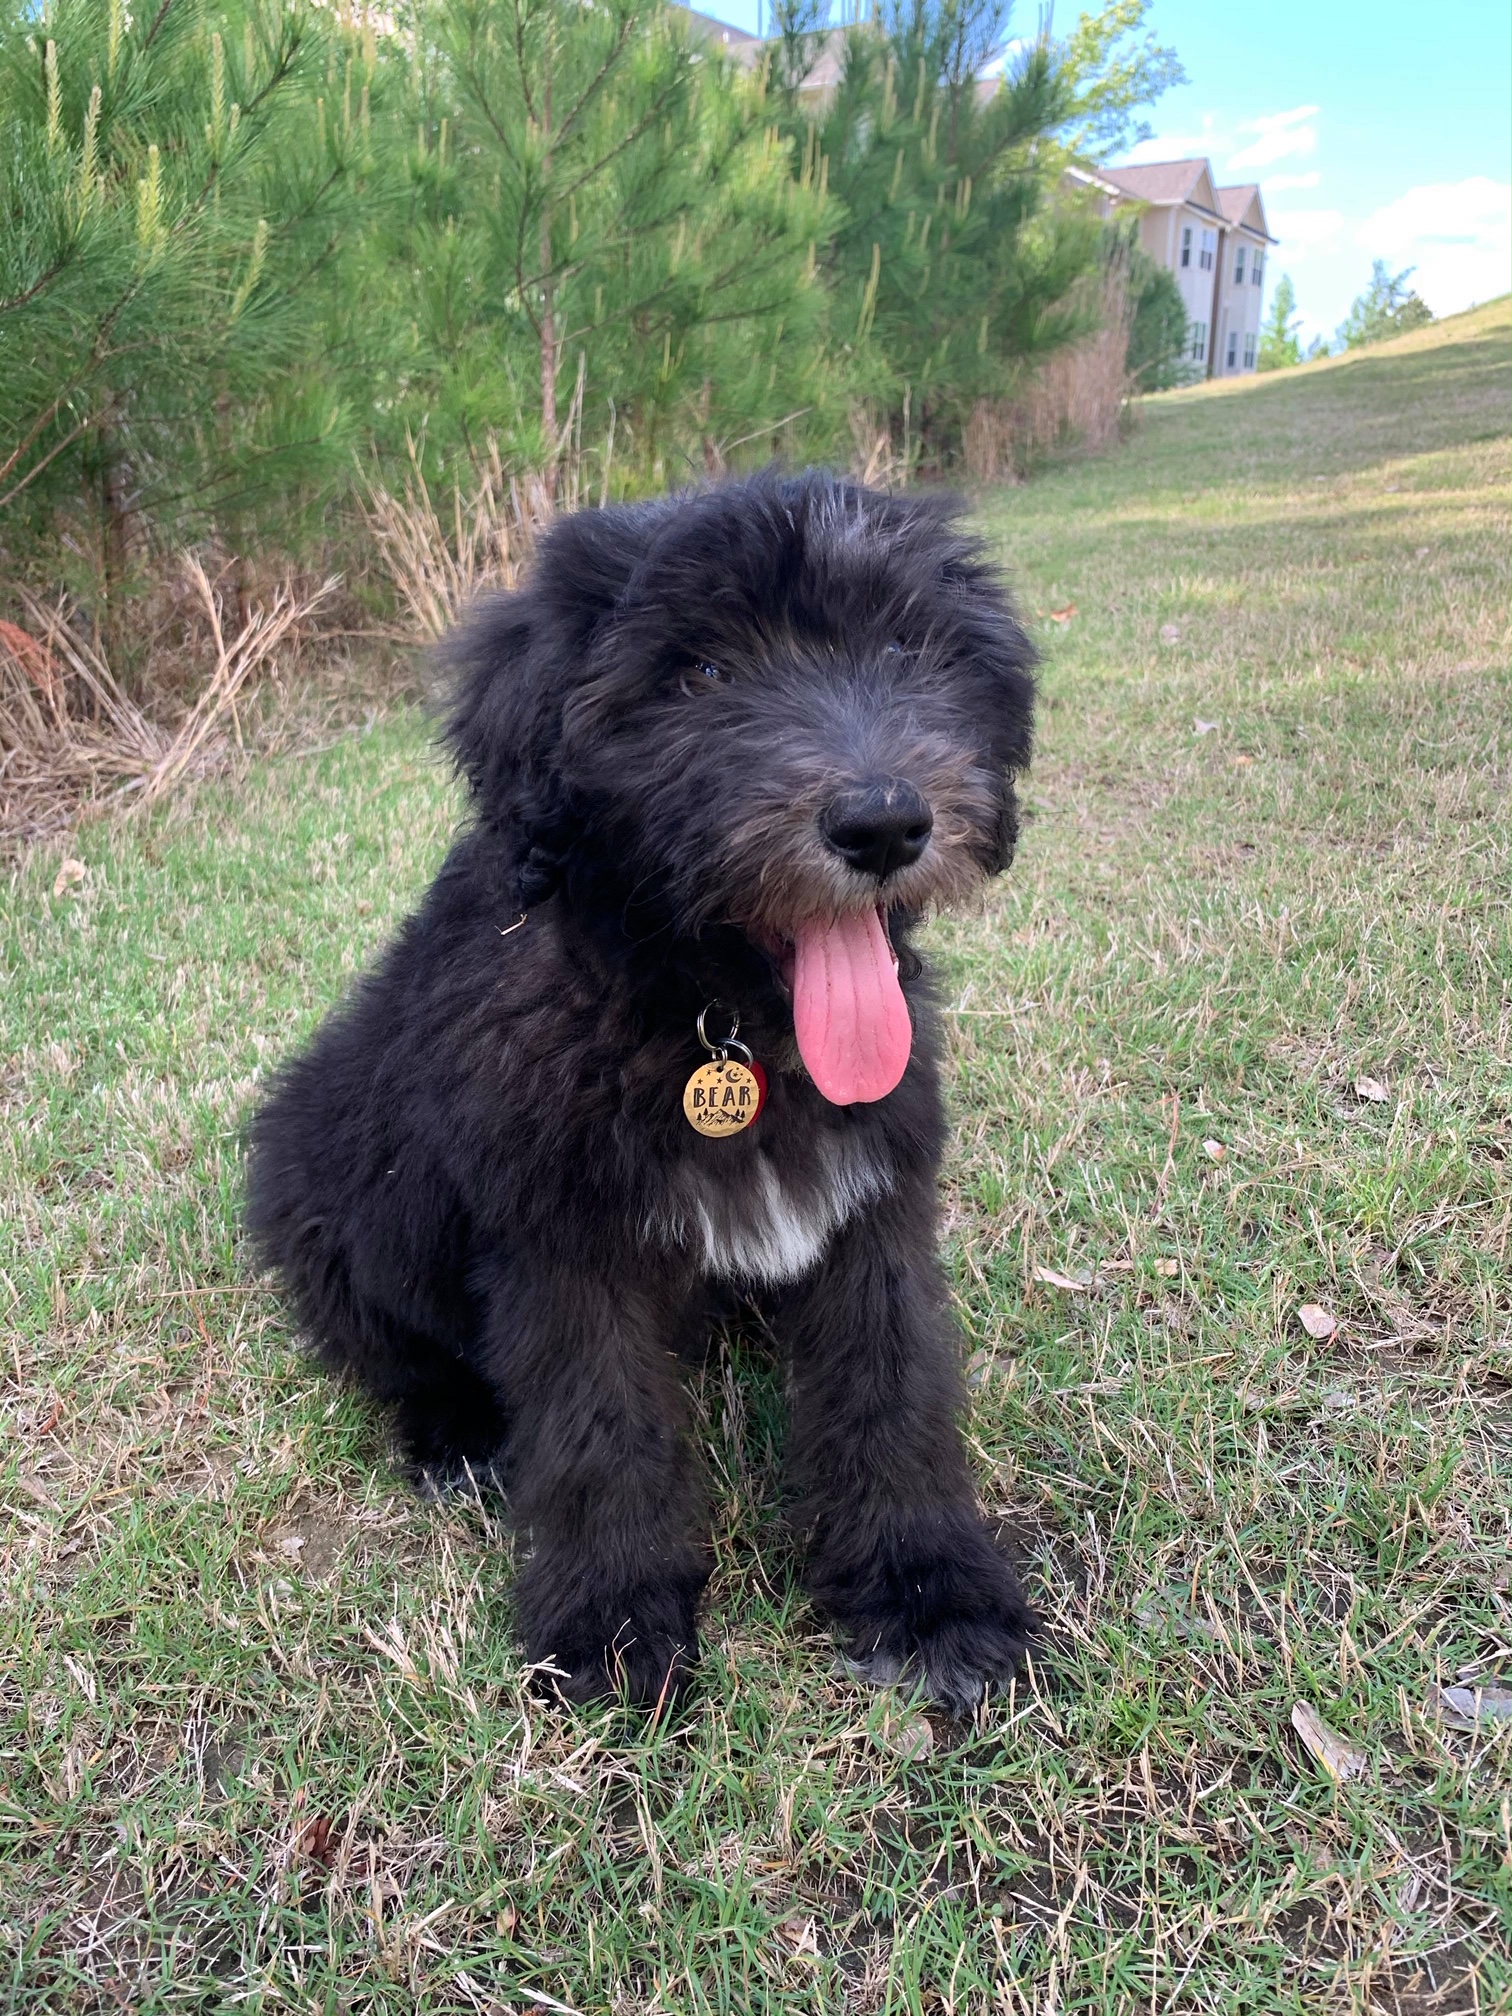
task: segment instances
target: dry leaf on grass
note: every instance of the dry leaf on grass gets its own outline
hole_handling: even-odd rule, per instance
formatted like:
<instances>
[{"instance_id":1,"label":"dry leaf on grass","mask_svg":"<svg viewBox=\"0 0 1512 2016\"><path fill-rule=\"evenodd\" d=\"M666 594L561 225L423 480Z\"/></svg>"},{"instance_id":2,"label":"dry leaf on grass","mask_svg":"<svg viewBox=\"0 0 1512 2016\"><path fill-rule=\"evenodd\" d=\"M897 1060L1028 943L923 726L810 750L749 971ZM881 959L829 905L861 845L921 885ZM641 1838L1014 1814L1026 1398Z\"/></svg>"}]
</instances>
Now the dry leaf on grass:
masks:
<instances>
[{"instance_id":1,"label":"dry leaf on grass","mask_svg":"<svg viewBox=\"0 0 1512 2016\"><path fill-rule=\"evenodd\" d=\"M61 863L52 886L52 894L55 899L63 896L73 887L82 883L86 880L88 872L86 864L76 859L66 858Z\"/></svg>"},{"instance_id":2,"label":"dry leaf on grass","mask_svg":"<svg viewBox=\"0 0 1512 2016\"><path fill-rule=\"evenodd\" d=\"M1203 1148L1208 1157L1215 1162L1220 1162L1224 1160L1228 1152L1224 1144L1212 1138L1206 1138L1202 1144Z\"/></svg>"},{"instance_id":3,"label":"dry leaf on grass","mask_svg":"<svg viewBox=\"0 0 1512 2016\"><path fill-rule=\"evenodd\" d=\"M1426 1699L1427 1709L1448 1727L1476 1733L1506 1725L1512 1718L1512 1690L1502 1683L1476 1686L1428 1687Z\"/></svg>"},{"instance_id":4,"label":"dry leaf on grass","mask_svg":"<svg viewBox=\"0 0 1512 2016\"><path fill-rule=\"evenodd\" d=\"M918 1761L932 1753L935 1741L933 1727L924 1716L900 1708L884 1710L871 1730L872 1740L879 1749L909 1761Z\"/></svg>"},{"instance_id":5,"label":"dry leaf on grass","mask_svg":"<svg viewBox=\"0 0 1512 2016\"><path fill-rule=\"evenodd\" d=\"M1058 624L1064 624L1070 621L1077 612L1077 605L1071 603L1058 610L1049 611L1049 619Z\"/></svg>"},{"instance_id":6,"label":"dry leaf on grass","mask_svg":"<svg viewBox=\"0 0 1512 2016\"><path fill-rule=\"evenodd\" d=\"M1070 1292L1081 1293L1089 1292L1094 1284L1093 1277L1089 1274L1079 1277L1070 1276L1044 1266L1036 1265L1033 1276L1038 1282Z\"/></svg>"},{"instance_id":7,"label":"dry leaf on grass","mask_svg":"<svg viewBox=\"0 0 1512 2016\"><path fill-rule=\"evenodd\" d=\"M1154 1270L1157 1275L1169 1278L1177 1276L1180 1272L1180 1263L1178 1259L1168 1256L1155 1259Z\"/></svg>"},{"instance_id":8,"label":"dry leaf on grass","mask_svg":"<svg viewBox=\"0 0 1512 2016\"><path fill-rule=\"evenodd\" d=\"M817 1928L814 1919L796 1912L782 1921L775 1928L776 1937L793 1957L818 1958Z\"/></svg>"},{"instance_id":9,"label":"dry leaf on grass","mask_svg":"<svg viewBox=\"0 0 1512 2016\"><path fill-rule=\"evenodd\" d=\"M1127 1259L1113 1259L1099 1262L1096 1267L1080 1270L1076 1274L1064 1273L1049 1267L1036 1265L1033 1271L1035 1280L1043 1284L1076 1294L1097 1294L1116 1286L1113 1276L1135 1272L1135 1263Z\"/></svg>"},{"instance_id":10,"label":"dry leaf on grass","mask_svg":"<svg viewBox=\"0 0 1512 2016\"><path fill-rule=\"evenodd\" d=\"M1255 758L1250 753L1240 753L1233 756L1230 760L1230 767L1248 767L1253 765Z\"/></svg>"},{"instance_id":11,"label":"dry leaf on grass","mask_svg":"<svg viewBox=\"0 0 1512 2016\"><path fill-rule=\"evenodd\" d=\"M1387 1103L1390 1096L1387 1089L1380 1081L1368 1076L1361 1076L1355 1080L1353 1088L1357 1097L1363 1101L1374 1103Z\"/></svg>"},{"instance_id":12,"label":"dry leaf on grass","mask_svg":"<svg viewBox=\"0 0 1512 2016\"><path fill-rule=\"evenodd\" d=\"M1193 733L1200 737L1215 731L1220 724L1215 721L1211 721L1195 718L1193 724Z\"/></svg>"},{"instance_id":13,"label":"dry leaf on grass","mask_svg":"<svg viewBox=\"0 0 1512 2016\"><path fill-rule=\"evenodd\" d=\"M1329 1727L1308 1703L1298 1701L1291 1710L1291 1722L1307 1750L1336 1784L1341 1784L1365 1771L1368 1761L1363 1754L1355 1750L1335 1731Z\"/></svg>"},{"instance_id":14,"label":"dry leaf on grass","mask_svg":"<svg viewBox=\"0 0 1512 2016\"><path fill-rule=\"evenodd\" d=\"M1297 1317L1307 1334L1316 1340L1324 1341L1333 1336L1337 1328L1336 1318L1325 1306L1315 1303L1306 1303L1297 1308Z\"/></svg>"},{"instance_id":15,"label":"dry leaf on grass","mask_svg":"<svg viewBox=\"0 0 1512 2016\"><path fill-rule=\"evenodd\" d=\"M332 1816L321 1814L314 1817L302 1826L293 1843L291 1860L297 1861L311 1861L328 1870L334 1865L338 1845L332 1840L334 1822Z\"/></svg>"}]
</instances>

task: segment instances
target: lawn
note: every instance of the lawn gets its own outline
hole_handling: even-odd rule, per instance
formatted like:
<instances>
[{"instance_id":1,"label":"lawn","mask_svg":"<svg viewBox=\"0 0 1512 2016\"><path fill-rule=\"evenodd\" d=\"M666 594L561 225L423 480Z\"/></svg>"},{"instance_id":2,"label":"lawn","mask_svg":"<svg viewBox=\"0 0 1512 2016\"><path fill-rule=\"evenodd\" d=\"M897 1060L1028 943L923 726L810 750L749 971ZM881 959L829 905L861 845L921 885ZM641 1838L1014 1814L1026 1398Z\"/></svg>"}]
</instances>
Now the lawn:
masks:
<instances>
[{"instance_id":1,"label":"lawn","mask_svg":"<svg viewBox=\"0 0 1512 2016\"><path fill-rule=\"evenodd\" d=\"M1507 303L1347 361L1149 401L1120 451L983 499L981 519L1045 645L1042 731L1020 861L982 911L932 928L954 1044L946 1228L968 1353L979 1482L1051 1625L1052 1664L965 1728L849 1683L793 1581L780 1510L781 1383L751 1340L726 1339L702 1379L699 1424L718 1494L703 1684L685 1711L658 1728L547 1706L524 1691L510 1633L508 1537L482 1506L421 1503L399 1479L381 1420L306 1366L237 1237L241 1126L261 1074L338 995L434 870L458 804L413 711L195 789L148 820L91 822L13 868L3 923L0 1293L6 1336L0 1820L6 2008L43 2011L658 2012L1484 2011L1506 2008L1507 1686ZM1298 1703L1321 1715L1358 1763L1336 1784L1292 1726Z\"/></svg>"}]
</instances>

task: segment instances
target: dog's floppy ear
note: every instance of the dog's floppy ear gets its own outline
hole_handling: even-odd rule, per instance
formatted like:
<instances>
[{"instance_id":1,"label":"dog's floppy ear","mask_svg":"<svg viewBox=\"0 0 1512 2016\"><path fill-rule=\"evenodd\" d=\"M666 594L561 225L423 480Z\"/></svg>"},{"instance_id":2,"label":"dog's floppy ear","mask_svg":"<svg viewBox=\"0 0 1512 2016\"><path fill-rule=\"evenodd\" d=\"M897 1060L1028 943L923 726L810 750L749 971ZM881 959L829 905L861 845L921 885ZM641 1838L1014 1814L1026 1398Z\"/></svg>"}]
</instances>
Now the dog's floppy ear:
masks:
<instances>
[{"instance_id":1,"label":"dog's floppy ear","mask_svg":"<svg viewBox=\"0 0 1512 2016\"><path fill-rule=\"evenodd\" d=\"M563 708L586 677L596 633L612 613L666 513L665 505L586 510L560 519L545 537L524 588L484 600L443 651L454 682L443 734L486 822L508 845L521 905L527 910L550 894L560 880L580 825L559 762Z\"/></svg>"},{"instance_id":2,"label":"dog's floppy ear","mask_svg":"<svg viewBox=\"0 0 1512 2016\"><path fill-rule=\"evenodd\" d=\"M964 507L956 498L936 502L939 578L952 597L955 634L977 698L973 716L989 731L993 760L1001 774L1001 805L988 872L999 873L1011 863L1018 838L1016 780L1031 760L1037 653L1007 594L998 566L979 539L958 527Z\"/></svg>"},{"instance_id":3,"label":"dog's floppy ear","mask_svg":"<svg viewBox=\"0 0 1512 2016\"><path fill-rule=\"evenodd\" d=\"M1037 654L1006 597L997 573L974 556L967 562L962 627L976 685L983 698L978 717L989 727L993 757L1001 775L1000 812L990 873L1002 872L1012 861L1019 833L1015 782L1030 763Z\"/></svg>"}]
</instances>

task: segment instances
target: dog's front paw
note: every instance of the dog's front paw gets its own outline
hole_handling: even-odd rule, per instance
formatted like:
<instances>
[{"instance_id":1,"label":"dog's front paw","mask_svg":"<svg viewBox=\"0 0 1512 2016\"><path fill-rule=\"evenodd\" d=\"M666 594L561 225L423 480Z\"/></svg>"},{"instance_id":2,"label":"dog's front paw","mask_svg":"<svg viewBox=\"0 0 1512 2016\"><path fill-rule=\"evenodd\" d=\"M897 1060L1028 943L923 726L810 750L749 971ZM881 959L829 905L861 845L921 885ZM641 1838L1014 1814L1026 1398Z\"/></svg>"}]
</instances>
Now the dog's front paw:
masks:
<instances>
[{"instance_id":1,"label":"dog's front paw","mask_svg":"<svg viewBox=\"0 0 1512 2016\"><path fill-rule=\"evenodd\" d=\"M955 1717L971 1716L989 1691L1006 1686L1025 1665L1031 1651L1035 1618L1021 1607L999 1618L963 1617L945 1619L923 1631L898 1630L894 1634L899 1649L857 1639L845 1664L853 1676L869 1685L899 1685L922 1692L929 1700Z\"/></svg>"},{"instance_id":2,"label":"dog's front paw","mask_svg":"<svg viewBox=\"0 0 1512 2016\"><path fill-rule=\"evenodd\" d=\"M584 1592L580 1586L566 1596L554 1579L529 1572L516 1597L519 1626L535 1681L572 1701L615 1700L641 1708L671 1701L685 1684L697 1660L696 1609L703 1573Z\"/></svg>"},{"instance_id":3,"label":"dog's front paw","mask_svg":"<svg viewBox=\"0 0 1512 2016\"><path fill-rule=\"evenodd\" d=\"M852 1589L833 1587L828 1601L846 1633L848 1671L867 1684L912 1686L953 1715L971 1715L989 1690L1005 1686L1030 1658L1038 1621L1023 1598L1011 1570L979 1527L973 1527L945 1547L891 1549L864 1570L851 1569Z\"/></svg>"}]
</instances>

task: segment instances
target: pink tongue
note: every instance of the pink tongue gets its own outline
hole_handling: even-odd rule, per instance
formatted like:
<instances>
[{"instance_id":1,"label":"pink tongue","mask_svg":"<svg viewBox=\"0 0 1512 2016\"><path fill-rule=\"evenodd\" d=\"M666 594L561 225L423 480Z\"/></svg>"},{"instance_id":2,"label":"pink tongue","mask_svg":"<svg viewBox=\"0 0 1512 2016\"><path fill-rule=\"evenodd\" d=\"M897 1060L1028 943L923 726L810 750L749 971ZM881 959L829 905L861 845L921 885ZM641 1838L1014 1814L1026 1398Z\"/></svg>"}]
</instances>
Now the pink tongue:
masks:
<instances>
[{"instance_id":1,"label":"pink tongue","mask_svg":"<svg viewBox=\"0 0 1512 2016\"><path fill-rule=\"evenodd\" d=\"M897 1086L906 1071L913 1030L879 914L871 910L830 924L812 923L801 928L796 936L792 1010L799 1049L814 1083L825 1098L838 1105L879 1100Z\"/></svg>"}]
</instances>

